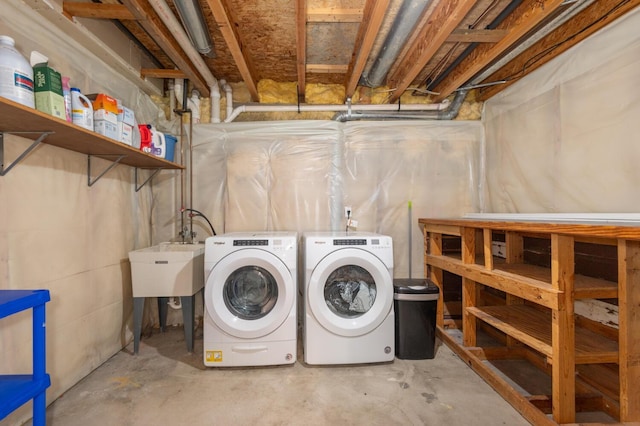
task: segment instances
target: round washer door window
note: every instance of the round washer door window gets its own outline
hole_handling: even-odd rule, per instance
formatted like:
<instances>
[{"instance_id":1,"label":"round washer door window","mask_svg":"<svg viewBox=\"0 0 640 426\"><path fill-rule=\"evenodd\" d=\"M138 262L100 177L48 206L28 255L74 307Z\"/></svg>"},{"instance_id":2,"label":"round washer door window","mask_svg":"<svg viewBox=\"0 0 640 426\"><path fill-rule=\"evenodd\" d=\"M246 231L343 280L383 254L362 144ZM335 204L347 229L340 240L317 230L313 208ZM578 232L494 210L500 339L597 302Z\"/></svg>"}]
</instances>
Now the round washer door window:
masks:
<instances>
[{"instance_id":1,"label":"round washer door window","mask_svg":"<svg viewBox=\"0 0 640 426\"><path fill-rule=\"evenodd\" d=\"M225 303L230 312L245 320L253 320L261 318L270 313L276 304L278 296L278 286L276 281L272 274L264 268L252 265L239 268L229 275L224 285L223 295Z\"/></svg>"}]
</instances>

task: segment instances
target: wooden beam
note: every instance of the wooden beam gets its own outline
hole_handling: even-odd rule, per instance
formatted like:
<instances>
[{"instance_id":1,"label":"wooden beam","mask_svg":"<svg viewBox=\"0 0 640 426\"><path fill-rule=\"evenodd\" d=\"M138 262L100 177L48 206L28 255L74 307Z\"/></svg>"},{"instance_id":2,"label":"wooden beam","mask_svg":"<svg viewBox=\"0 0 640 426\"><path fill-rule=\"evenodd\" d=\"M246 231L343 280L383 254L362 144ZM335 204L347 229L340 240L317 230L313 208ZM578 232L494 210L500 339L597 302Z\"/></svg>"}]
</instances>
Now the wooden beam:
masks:
<instances>
[{"instance_id":1,"label":"wooden beam","mask_svg":"<svg viewBox=\"0 0 640 426\"><path fill-rule=\"evenodd\" d=\"M464 346L471 347L476 346L477 336L476 318L467 308L477 306L478 296L477 283L463 275L462 280L462 300L463 342ZM462 239L461 243L462 255L462 262L465 264L475 264L476 246L476 233L474 228L462 228Z\"/></svg>"},{"instance_id":2,"label":"wooden beam","mask_svg":"<svg viewBox=\"0 0 640 426\"><path fill-rule=\"evenodd\" d=\"M477 94L478 100L485 101L514 83L520 78L528 74L596 32L640 5L640 0L631 0L615 9L610 2L596 1L564 24L519 55L495 73L483 81L483 83L506 80L506 83L478 89Z\"/></svg>"},{"instance_id":3,"label":"wooden beam","mask_svg":"<svg viewBox=\"0 0 640 426\"><path fill-rule=\"evenodd\" d=\"M311 73L328 73L345 74L348 69L348 65L341 65L319 64L306 64L306 72Z\"/></svg>"},{"instance_id":4,"label":"wooden beam","mask_svg":"<svg viewBox=\"0 0 640 426\"><path fill-rule=\"evenodd\" d=\"M359 80L368 58L390 2L390 0L367 0L364 9L362 22L359 28L351 60L348 67L346 83L345 84L345 93L347 98L352 97L355 92Z\"/></svg>"},{"instance_id":5,"label":"wooden beam","mask_svg":"<svg viewBox=\"0 0 640 426\"><path fill-rule=\"evenodd\" d=\"M80 3L65 1L63 3L63 12L74 17L100 19L133 20L135 20L135 17L126 6L119 4L84 3Z\"/></svg>"},{"instance_id":6,"label":"wooden beam","mask_svg":"<svg viewBox=\"0 0 640 426\"><path fill-rule=\"evenodd\" d=\"M506 36L508 32L506 30L486 29L457 29L447 38L446 42L451 43L459 42L464 43L470 43L474 42L479 43L496 43Z\"/></svg>"},{"instance_id":7,"label":"wooden beam","mask_svg":"<svg viewBox=\"0 0 640 426\"><path fill-rule=\"evenodd\" d=\"M170 33L153 8L146 1L138 0L122 0L124 5L130 10L139 23L184 74L192 83L202 96L208 97L211 94L209 88L204 80L198 72L181 47Z\"/></svg>"},{"instance_id":8,"label":"wooden beam","mask_svg":"<svg viewBox=\"0 0 640 426\"><path fill-rule=\"evenodd\" d=\"M187 78L186 74L182 70L166 69L148 69L142 68L140 72L142 78L151 78L174 79L182 79Z\"/></svg>"},{"instance_id":9,"label":"wooden beam","mask_svg":"<svg viewBox=\"0 0 640 426\"><path fill-rule=\"evenodd\" d=\"M620 240L618 247L619 303L619 344L620 416L620 422L635 422L640 421L640 392L638 392L638 384L640 380L640 335L638 331L640 327L640 242Z\"/></svg>"},{"instance_id":10,"label":"wooden beam","mask_svg":"<svg viewBox=\"0 0 640 426\"><path fill-rule=\"evenodd\" d=\"M518 7L515 12L506 18L498 29L508 29L508 35L495 44L483 44L476 47L467 58L466 58L439 84L432 90L441 93L435 97L434 102L440 102L485 68L490 63L513 47L518 41L556 11L564 0L528 0Z\"/></svg>"},{"instance_id":11,"label":"wooden beam","mask_svg":"<svg viewBox=\"0 0 640 426\"><path fill-rule=\"evenodd\" d=\"M438 3L431 14L427 14L422 18L423 24L421 31L393 73L389 76L387 84L395 90L388 102L395 103L428 63L473 7L478 0L446 0Z\"/></svg>"},{"instance_id":12,"label":"wooden beam","mask_svg":"<svg viewBox=\"0 0 640 426\"><path fill-rule=\"evenodd\" d=\"M234 21L231 19L231 15L228 11L229 9L225 3L225 0L206 0L233 58L238 69L245 83L253 101L259 101L256 79L257 74L250 58L244 47Z\"/></svg>"},{"instance_id":13,"label":"wooden beam","mask_svg":"<svg viewBox=\"0 0 640 426\"><path fill-rule=\"evenodd\" d=\"M306 17L307 15L306 0L295 0L296 16L296 66L298 81L298 92L299 102L304 102L305 98L306 82L306 72L308 71L306 68Z\"/></svg>"},{"instance_id":14,"label":"wooden beam","mask_svg":"<svg viewBox=\"0 0 640 426\"><path fill-rule=\"evenodd\" d=\"M334 7L332 8L321 8L309 9L306 14L307 18L307 22L321 23L323 22L346 23L360 23L363 18L363 9L343 9Z\"/></svg>"},{"instance_id":15,"label":"wooden beam","mask_svg":"<svg viewBox=\"0 0 640 426\"><path fill-rule=\"evenodd\" d=\"M559 424L575 422L575 332L573 299L575 258L574 251L574 241L572 237L556 234L551 234L551 264L552 286L562 292L560 296L563 302L558 310L552 310L552 404L553 419Z\"/></svg>"}]
</instances>

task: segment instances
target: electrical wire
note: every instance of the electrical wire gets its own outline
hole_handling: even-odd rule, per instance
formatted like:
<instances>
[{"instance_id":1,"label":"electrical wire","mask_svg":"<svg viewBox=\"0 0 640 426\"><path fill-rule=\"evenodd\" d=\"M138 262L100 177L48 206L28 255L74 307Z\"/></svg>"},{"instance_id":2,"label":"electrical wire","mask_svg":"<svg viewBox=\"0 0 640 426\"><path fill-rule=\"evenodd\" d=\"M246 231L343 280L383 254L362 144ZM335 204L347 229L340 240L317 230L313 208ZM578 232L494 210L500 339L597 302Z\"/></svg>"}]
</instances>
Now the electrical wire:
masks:
<instances>
[{"instance_id":1,"label":"electrical wire","mask_svg":"<svg viewBox=\"0 0 640 426\"><path fill-rule=\"evenodd\" d=\"M502 79L501 81L508 82L517 80L525 76L528 68L529 68L541 60L549 53L554 50L583 33L587 31L592 27L605 20L616 11L629 2L629 0L624 0L612 8L599 18L580 30L573 34L545 49L532 57L523 65L522 69Z\"/></svg>"}]
</instances>

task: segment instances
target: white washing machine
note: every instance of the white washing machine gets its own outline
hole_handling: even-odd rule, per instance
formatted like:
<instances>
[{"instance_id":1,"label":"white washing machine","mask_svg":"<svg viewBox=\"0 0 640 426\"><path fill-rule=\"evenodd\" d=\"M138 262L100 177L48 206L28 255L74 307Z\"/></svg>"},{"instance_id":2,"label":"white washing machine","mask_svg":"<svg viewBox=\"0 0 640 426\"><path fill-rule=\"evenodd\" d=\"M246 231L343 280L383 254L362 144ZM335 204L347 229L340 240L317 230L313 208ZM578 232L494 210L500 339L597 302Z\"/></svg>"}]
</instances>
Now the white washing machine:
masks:
<instances>
[{"instance_id":1,"label":"white washing machine","mask_svg":"<svg viewBox=\"0 0 640 426\"><path fill-rule=\"evenodd\" d=\"M305 274L303 294L304 298L304 320L303 335L304 361L309 364L349 364L393 361L395 354L393 292L393 258L392 237L363 232L343 233L304 233L304 262Z\"/></svg>"},{"instance_id":2,"label":"white washing machine","mask_svg":"<svg viewBox=\"0 0 640 426\"><path fill-rule=\"evenodd\" d=\"M205 290L204 294L205 306L203 333L204 365L214 367L253 366L289 364L296 362L297 340L297 307L297 234L289 232L272 232L268 233L231 233L207 238L205 244Z\"/></svg>"}]
</instances>

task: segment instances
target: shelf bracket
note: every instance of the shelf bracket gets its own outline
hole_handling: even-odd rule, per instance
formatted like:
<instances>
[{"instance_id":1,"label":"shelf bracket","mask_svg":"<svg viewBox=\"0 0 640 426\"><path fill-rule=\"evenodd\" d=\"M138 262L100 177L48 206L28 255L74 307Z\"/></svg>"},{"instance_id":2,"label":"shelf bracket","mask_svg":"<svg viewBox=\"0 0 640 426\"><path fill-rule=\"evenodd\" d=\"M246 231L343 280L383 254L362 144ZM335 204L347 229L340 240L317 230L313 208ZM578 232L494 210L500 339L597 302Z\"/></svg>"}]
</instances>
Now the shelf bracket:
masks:
<instances>
[{"instance_id":1,"label":"shelf bracket","mask_svg":"<svg viewBox=\"0 0 640 426\"><path fill-rule=\"evenodd\" d=\"M126 155L119 155L115 154L111 155L104 154L106 155L99 155L98 158L111 157L115 157L116 159L92 181L91 178L91 161L92 155L88 155L88 171L87 175L88 179L87 181L89 188L94 184L103 176L109 171L119 164L122 159L126 157Z\"/></svg>"},{"instance_id":2,"label":"shelf bracket","mask_svg":"<svg viewBox=\"0 0 640 426\"><path fill-rule=\"evenodd\" d=\"M161 169L159 168L155 169L155 171L140 185L138 185L138 169L136 166L135 171L135 185L136 183L135 191L137 192L145 186Z\"/></svg>"},{"instance_id":3,"label":"shelf bracket","mask_svg":"<svg viewBox=\"0 0 640 426\"><path fill-rule=\"evenodd\" d=\"M0 132L0 176L4 176L16 165L30 153L34 149L49 135L55 133L53 132L34 131L32 132L18 131L14 132L10 131ZM23 152L12 162L6 167L4 165L4 135L5 133L17 135L24 134L41 134L38 138L34 140L32 144Z\"/></svg>"}]
</instances>

